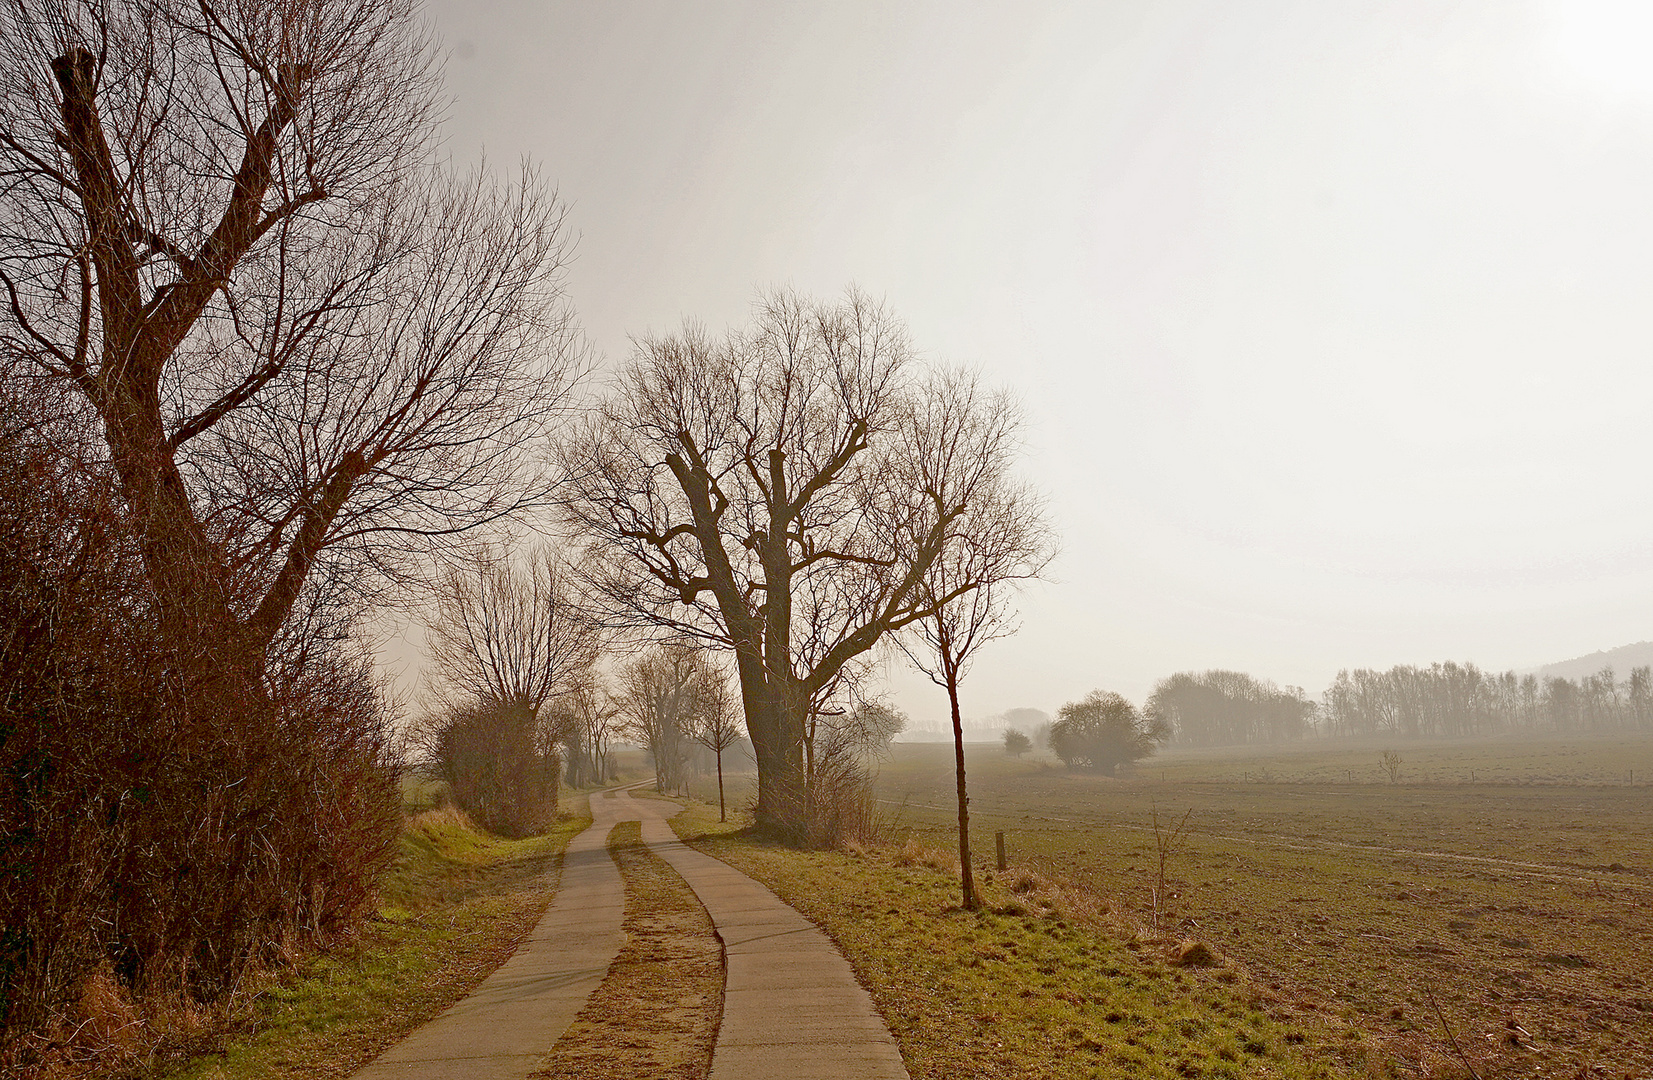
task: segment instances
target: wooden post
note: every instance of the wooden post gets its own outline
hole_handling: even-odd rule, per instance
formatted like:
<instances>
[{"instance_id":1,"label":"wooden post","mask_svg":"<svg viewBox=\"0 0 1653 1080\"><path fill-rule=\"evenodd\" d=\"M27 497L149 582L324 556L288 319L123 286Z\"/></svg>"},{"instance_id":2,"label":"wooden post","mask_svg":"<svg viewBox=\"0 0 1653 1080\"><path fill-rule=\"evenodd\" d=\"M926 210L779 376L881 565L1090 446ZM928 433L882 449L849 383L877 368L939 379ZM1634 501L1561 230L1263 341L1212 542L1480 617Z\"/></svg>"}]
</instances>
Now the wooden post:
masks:
<instances>
[{"instance_id":1,"label":"wooden post","mask_svg":"<svg viewBox=\"0 0 1653 1080\"><path fill-rule=\"evenodd\" d=\"M1004 835L1003 831L995 832L996 846L996 863L998 871L1004 871L1006 868L1006 857Z\"/></svg>"}]
</instances>

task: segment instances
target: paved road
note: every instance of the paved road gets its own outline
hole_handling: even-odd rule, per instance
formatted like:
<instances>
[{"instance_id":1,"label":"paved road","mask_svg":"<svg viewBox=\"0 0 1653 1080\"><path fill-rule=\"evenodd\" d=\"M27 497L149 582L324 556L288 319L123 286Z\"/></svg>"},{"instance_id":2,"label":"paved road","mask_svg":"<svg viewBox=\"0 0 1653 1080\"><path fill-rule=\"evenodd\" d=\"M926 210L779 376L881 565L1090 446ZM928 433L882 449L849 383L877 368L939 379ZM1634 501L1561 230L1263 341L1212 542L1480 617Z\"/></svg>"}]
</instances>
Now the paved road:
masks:
<instances>
[{"instance_id":1,"label":"paved road","mask_svg":"<svg viewBox=\"0 0 1653 1080\"><path fill-rule=\"evenodd\" d=\"M640 819L643 840L681 875L700 898L725 946L724 1011L714 1052L710 1080L908 1080L894 1039L845 959L826 935L760 883L722 862L680 843L665 820L679 808L673 803L620 796L633 806L622 812Z\"/></svg>"},{"instance_id":2,"label":"paved road","mask_svg":"<svg viewBox=\"0 0 1653 1080\"><path fill-rule=\"evenodd\" d=\"M908 1080L896 1043L842 955L823 933L754 879L677 841L666 821L676 805L614 791L591 796L593 824L569 843L559 889L553 903L516 954L467 997L354 1075L358 1080L523 1080L537 1067L584 1006L621 947L624 898L620 874L606 851L606 836L619 821L639 820L644 841L683 877L703 903L725 948L725 1006L713 1057L711 1080Z\"/></svg>"},{"instance_id":3,"label":"paved road","mask_svg":"<svg viewBox=\"0 0 1653 1080\"><path fill-rule=\"evenodd\" d=\"M620 874L605 845L621 806L616 801L592 794L593 824L570 841L565 853L560 883L551 906L516 952L469 995L355 1074L355 1080L520 1080L531 1073L578 1014L603 978L623 943L624 892Z\"/></svg>"}]
</instances>

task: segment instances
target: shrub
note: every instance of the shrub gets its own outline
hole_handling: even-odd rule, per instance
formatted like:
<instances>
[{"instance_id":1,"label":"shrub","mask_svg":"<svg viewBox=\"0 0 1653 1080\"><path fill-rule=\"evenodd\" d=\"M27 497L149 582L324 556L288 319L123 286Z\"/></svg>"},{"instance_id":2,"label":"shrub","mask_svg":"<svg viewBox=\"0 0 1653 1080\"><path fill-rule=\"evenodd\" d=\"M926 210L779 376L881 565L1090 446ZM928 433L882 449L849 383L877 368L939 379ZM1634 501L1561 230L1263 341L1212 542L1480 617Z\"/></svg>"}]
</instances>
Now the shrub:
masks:
<instances>
[{"instance_id":1,"label":"shrub","mask_svg":"<svg viewBox=\"0 0 1653 1080\"><path fill-rule=\"evenodd\" d=\"M1052 751L1070 767L1081 767L1113 775L1118 765L1131 763L1153 753L1157 745L1166 739L1169 731L1159 721L1142 717L1130 702L1118 694L1097 690L1078 702L1068 703L1059 710L1058 719L1052 724L1049 739Z\"/></svg>"},{"instance_id":2,"label":"shrub","mask_svg":"<svg viewBox=\"0 0 1653 1080\"><path fill-rule=\"evenodd\" d=\"M1026 753L1032 749L1032 741L1027 734L1015 729L1008 728L1003 731L1003 742L1007 754L1018 757Z\"/></svg>"},{"instance_id":3,"label":"shrub","mask_svg":"<svg viewBox=\"0 0 1653 1080\"><path fill-rule=\"evenodd\" d=\"M391 856L400 809L395 776L385 751L381 704L365 666L315 647L287 649L264 674L260 700L237 700L185 673L204 667L159 646L155 608L111 498L40 445L15 434L0 441L0 1072L8 1076L116 1069L168 1052L166 1041L187 1037L189 1024L160 1023L164 1016L208 1024L251 971L345 935L367 912L378 875Z\"/></svg>"},{"instance_id":4,"label":"shrub","mask_svg":"<svg viewBox=\"0 0 1653 1080\"><path fill-rule=\"evenodd\" d=\"M833 758L827 762L817 761L807 793L808 803L804 816L806 832L804 839L808 846L819 848L842 848L850 844L870 844L880 842L885 832L885 821L878 811L872 779L861 762L851 756Z\"/></svg>"},{"instance_id":5,"label":"shrub","mask_svg":"<svg viewBox=\"0 0 1653 1080\"><path fill-rule=\"evenodd\" d=\"M545 831L555 822L561 764L553 732L545 731L532 711L494 701L452 707L432 720L420 740L428 759L427 766L445 783L456 804L479 826L499 836L522 837Z\"/></svg>"}]
</instances>

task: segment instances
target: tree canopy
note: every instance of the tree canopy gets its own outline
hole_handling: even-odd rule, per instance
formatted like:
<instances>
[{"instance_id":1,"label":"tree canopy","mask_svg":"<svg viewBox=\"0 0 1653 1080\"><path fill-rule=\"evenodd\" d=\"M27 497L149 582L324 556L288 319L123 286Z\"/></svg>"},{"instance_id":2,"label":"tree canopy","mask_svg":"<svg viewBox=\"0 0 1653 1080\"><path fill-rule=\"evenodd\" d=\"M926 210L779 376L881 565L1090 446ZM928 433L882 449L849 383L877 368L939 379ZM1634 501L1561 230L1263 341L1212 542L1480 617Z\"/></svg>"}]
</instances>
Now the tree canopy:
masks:
<instances>
[{"instance_id":1,"label":"tree canopy","mask_svg":"<svg viewBox=\"0 0 1653 1080\"><path fill-rule=\"evenodd\" d=\"M1169 733L1162 722L1142 716L1133 704L1117 693L1094 690L1086 698L1063 705L1051 727L1049 739L1053 752L1069 766L1114 774L1118 766L1127 765L1152 754Z\"/></svg>"}]
</instances>

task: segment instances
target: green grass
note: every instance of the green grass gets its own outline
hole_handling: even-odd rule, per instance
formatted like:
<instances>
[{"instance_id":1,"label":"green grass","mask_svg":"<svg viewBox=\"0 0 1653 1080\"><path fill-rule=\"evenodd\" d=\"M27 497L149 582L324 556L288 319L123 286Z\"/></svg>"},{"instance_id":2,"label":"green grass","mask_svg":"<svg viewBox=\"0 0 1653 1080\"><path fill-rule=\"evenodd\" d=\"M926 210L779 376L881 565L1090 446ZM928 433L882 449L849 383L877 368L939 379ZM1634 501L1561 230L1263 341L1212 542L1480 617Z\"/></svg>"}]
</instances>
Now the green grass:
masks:
<instances>
[{"instance_id":1,"label":"green grass","mask_svg":"<svg viewBox=\"0 0 1653 1080\"><path fill-rule=\"evenodd\" d=\"M563 848L591 820L581 804L549 834L521 840L506 840L480 833L452 810L430 811L410 818L401 840L398 860L383 882L380 916L351 946L309 961L264 988L246 1011L240 1033L227 1040L220 1053L200 1057L167 1074L170 1080L279 1080L348 1076L399 1038L458 1000L506 958L548 905Z\"/></svg>"},{"instance_id":2,"label":"green grass","mask_svg":"<svg viewBox=\"0 0 1653 1080\"><path fill-rule=\"evenodd\" d=\"M877 846L845 852L801 852L767 844L717 822L716 808L696 802L672 823L699 847L754 876L827 930L845 953L894 1032L914 1078L1249 1077L1343 1077L1362 1056L1357 1033L1338 1026L1281 1024L1256 1000L1241 971L1229 966L1179 968L1169 963L1167 941L1149 941L1113 923L1081 895L1065 892L1030 874L982 875L983 912L962 911L950 857L917 844Z\"/></svg>"}]
</instances>

